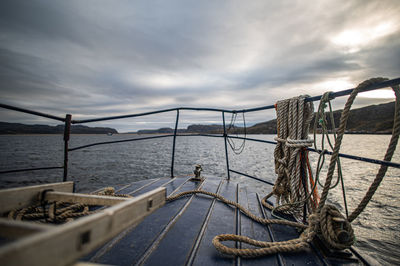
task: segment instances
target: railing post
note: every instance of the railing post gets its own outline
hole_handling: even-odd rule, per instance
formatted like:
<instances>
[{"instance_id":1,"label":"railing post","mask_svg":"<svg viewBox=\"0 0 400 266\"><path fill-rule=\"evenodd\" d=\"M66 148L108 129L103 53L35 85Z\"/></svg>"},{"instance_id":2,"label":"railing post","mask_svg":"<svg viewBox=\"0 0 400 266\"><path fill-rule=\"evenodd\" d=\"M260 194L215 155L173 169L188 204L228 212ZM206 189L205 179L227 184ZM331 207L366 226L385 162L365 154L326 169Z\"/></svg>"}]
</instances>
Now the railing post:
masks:
<instances>
[{"instance_id":1,"label":"railing post","mask_svg":"<svg viewBox=\"0 0 400 266\"><path fill-rule=\"evenodd\" d=\"M227 170L228 180L230 180L230 176L229 159L228 154L227 141L227 137L225 121L225 112L222 112L223 128L224 141L225 145L226 162Z\"/></svg>"},{"instance_id":2,"label":"railing post","mask_svg":"<svg viewBox=\"0 0 400 266\"><path fill-rule=\"evenodd\" d=\"M175 153L176 137L178 128L179 116L179 109L177 109L176 121L175 126L173 140L172 158L171 163L171 178L175 177L174 176L174 163Z\"/></svg>"},{"instance_id":3,"label":"railing post","mask_svg":"<svg viewBox=\"0 0 400 266\"><path fill-rule=\"evenodd\" d=\"M71 117L73 117L69 114L67 114L65 118L64 135L64 165L63 182L66 182L68 173L68 142L70 138L71 121Z\"/></svg>"}]
</instances>

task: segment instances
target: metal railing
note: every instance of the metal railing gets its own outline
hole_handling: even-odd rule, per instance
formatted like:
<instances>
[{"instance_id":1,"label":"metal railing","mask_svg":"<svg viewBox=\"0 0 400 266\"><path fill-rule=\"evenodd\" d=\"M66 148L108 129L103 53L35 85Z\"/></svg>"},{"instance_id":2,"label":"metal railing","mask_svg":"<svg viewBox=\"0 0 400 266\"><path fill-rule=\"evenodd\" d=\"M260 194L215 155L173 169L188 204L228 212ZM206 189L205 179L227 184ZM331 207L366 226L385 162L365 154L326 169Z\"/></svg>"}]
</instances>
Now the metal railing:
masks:
<instances>
[{"instance_id":1,"label":"metal railing","mask_svg":"<svg viewBox=\"0 0 400 266\"><path fill-rule=\"evenodd\" d=\"M273 183L258 177L253 176L230 168L229 164L228 145L228 139L239 139L270 144L276 144L276 142L272 141L236 136L231 136L227 133L225 114L229 113L233 114L254 112L266 110L275 108L275 105L271 105L248 109L237 110L233 110L210 108L204 108L182 107L160 110L149 112L124 115L119 116L101 117L92 119L80 120L73 120L69 113L64 117L59 117L52 115L0 103L0 107L7 109L64 122L64 159L63 166L53 166L38 168L18 169L12 170L0 171L0 174L39 170L63 169L63 181L66 181L68 176L68 157L70 152L98 145L101 145L152 139L171 137L173 138L172 147L172 155L170 171L171 177L174 177L175 151L177 136L190 136L219 137L224 138L225 153L227 177L230 180L230 173L233 173L251 178L273 186ZM79 124L128 118L145 116L176 111L175 127L173 134L143 137L121 140L93 143L71 148L69 148L69 142L72 124ZM223 134L178 134L179 116L181 111L202 111L219 112L222 116ZM379 160L358 156L340 153L339 156L345 158L376 164L385 165L391 167L400 168L400 163ZM400 78L394 79L371 85L364 88L359 92L364 92L394 86L400 84ZM347 90L331 93L330 96L334 98L345 96L350 94L354 89ZM317 101L321 99L322 95L306 98L306 102ZM308 148L309 151L316 152L323 152L320 150L316 150L312 148ZM332 154L328 150L327 154Z\"/></svg>"}]
</instances>

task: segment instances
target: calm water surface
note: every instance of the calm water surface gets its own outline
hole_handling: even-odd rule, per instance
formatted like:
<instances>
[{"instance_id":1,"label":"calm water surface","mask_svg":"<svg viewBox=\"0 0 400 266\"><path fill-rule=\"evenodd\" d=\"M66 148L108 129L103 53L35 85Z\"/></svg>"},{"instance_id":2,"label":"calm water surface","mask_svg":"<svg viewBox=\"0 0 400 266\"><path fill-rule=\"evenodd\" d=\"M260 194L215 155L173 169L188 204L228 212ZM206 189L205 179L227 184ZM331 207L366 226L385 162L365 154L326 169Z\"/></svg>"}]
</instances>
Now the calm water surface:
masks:
<instances>
[{"instance_id":1,"label":"calm water surface","mask_svg":"<svg viewBox=\"0 0 400 266\"><path fill-rule=\"evenodd\" d=\"M89 192L101 187L127 183L139 180L170 175L170 167L172 147L172 138L161 139L97 146L70 152L69 171L69 179L75 181L79 192ZM362 215L353 222L357 238L356 245L372 264L400 264L400 193L400 169L389 169L382 184ZM54 135L40 135L18 136L0 136L0 171L24 168L50 166L61 166L63 161L63 145L62 136ZM199 163L203 165L204 175L210 175L226 177L225 153L223 140L219 138L191 137L177 137L175 164L175 175L184 175L192 173L195 164ZM239 156L229 152L231 169L250 174L274 182L275 178L273 159L273 145L247 141L245 149ZM350 213L361 200L377 172L379 166L342 158L342 165ZM346 135L341 152L378 159L382 159L391 136L373 135ZM51 182L58 182L62 180L62 170L28 172L0 175L0 187L13 187ZM137 136L120 134L111 136L95 135L71 135L70 147L102 141L132 138ZM244 185L258 187L260 193L266 193L270 188L248 178L232 175L232 178L244 182ZM342 193L339 186L330 193L330 201L343 206ZM256 135L250 137L273 141L273 135ZM400 152L396 151L393 161L400 162ZM315 169L316 154L310 154ZM324 171L322 177L326 176Z\"/></svg>"}]
</instances>

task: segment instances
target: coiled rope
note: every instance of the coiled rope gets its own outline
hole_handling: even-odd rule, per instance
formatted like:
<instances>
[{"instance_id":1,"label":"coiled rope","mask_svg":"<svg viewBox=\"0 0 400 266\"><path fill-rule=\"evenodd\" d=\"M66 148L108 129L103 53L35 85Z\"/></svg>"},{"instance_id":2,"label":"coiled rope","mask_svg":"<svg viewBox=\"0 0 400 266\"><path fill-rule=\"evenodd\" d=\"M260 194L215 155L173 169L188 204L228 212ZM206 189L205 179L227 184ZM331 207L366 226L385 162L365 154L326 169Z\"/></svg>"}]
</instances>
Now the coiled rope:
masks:
<instances>
[{"instance_id":1,"label":"coiled rope","mask_svg":"<svg viewBox=\"0 0 400 266\"><path fill-rule=\"evenodd\" d=\"M313 104L310 102L305 102L306 95L280 101L276 103L277 121L277 136L274 140L278 141L274 151L275 163L275 171L278 176L273 189L273 193L276 197L278 206L275 208L282 212L291 213L296 219L300 219L303 208L303 203L307 204L307 213L311 213L316 207L316 202L311 202L312 197L308 197L308 193L309 189L315 190L315 188L310 188L306 178L302 179L301 169L303 162L302 153L304 153L306 147L312 146L313 141L308 138L309 126L313 116ZM307 176L309 169L304 167L304 175Z\"/></svg>"},{"instance_id":2,"label":"coiled rope","mask_svg":"<svg viewBox=\"0 0 400 266\"><path fill-rule=\"evenodd\" d=\"M172 201L184 196L192 194L202 194L211 196L227 204L237 208L248 217L264 225L273 224L282 224L304 229L303 233L297 238L285 241L275 242L259 241L243 236L231 234L222 234L215 237L212 242L218 251L224 254L245 257L258 257L278 253L302 251L308 247L308 243L312 241L317 234L324 240L326 244L332 248L341 250L350 247L354 242L354 232L350 224L362 211L368 203L382 180L387 170L387 166L381 166L375 179L365 196L353 213L346 219L335 206L331 205L325 204L331 185L333 174L338 158L339 151L350 109L351 106L358 92L369 85L382 82L387 79L379 78L375 78L366 81L357 86L353 91L347 101L341 117L334 148L330 163L326 180L318 207L308 217L308 226L301 223L278 219L265 219L256 216L238 203L228 200L218 194L200 190L187 191L167 198L167 201ZM396 99L395 115L391 140L388 147L384 160L390 162L397 144L400 132L400 97L399 85L392 88L395 91ZM251 248L241 249L228 247L221 243L225 241L235 241L250 244L257 248ZM287 155L283 146L283 140L286 133L278 135L277 153L280 155ZM265 207L270 208L272 207L266 203L266 198L277 192L276 190L282 187L287 188L287 184L283 184L286 186L279 186L271 193L264 198L262 202ZM303 141L295 142L289 141L289 145L296 144L292 147L298 148L298 145L308 145L308 143ZM287 162L278 156L278 170L280 165L287 166ZM287 126L284 122L277 127L283 127L283 130L287 130ZM291 196L286 196L282 192L281 194L286 200ZM289 171L285 170L284 174L289 177ZM316 188L316 181L312 189Z\"/></svg>"},{"instance_id":3,"label":"coiled rope","mask_svg":"<svg viewBox=\"0 0 400 266\"><path fill-rule=\"evenodd\" d=\"M319 212L324 205L328 195L333 177L334 170L339 157L339 152L345 130L351 107L360 90L373 84L379 83L388 80L385 78L373 78L363 82L354 89L350 95L346 103L341 115L339 127L337 131L337 136L328 170L327 176L322 194L320 199ZM391 139L384 157L384 160L390 162L392 158L397 145L400 132L400 90L398 85L392 87L396 97L395 104L395 112ZM385 165L381 165L377 174L373 182L362 200L354 211L349 216L348 221L351 222L362 212L367 205L374 194L386 173L388 167Z\"/></svg>"}]
</instances>

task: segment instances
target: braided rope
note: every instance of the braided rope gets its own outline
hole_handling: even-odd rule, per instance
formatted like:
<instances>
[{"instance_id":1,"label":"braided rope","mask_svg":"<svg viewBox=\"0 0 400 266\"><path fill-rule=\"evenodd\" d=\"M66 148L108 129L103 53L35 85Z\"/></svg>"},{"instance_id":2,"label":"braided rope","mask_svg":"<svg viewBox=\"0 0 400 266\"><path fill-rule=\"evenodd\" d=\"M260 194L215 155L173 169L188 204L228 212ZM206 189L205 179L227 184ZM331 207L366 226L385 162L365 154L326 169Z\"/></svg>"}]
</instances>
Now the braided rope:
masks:
<instances>
[{"instance_id":1,"label":"braided rope","mask_svg":"<svg viewBox=\"0 0 400 266\"><path fill-rule=\"evenodd\" d=\"M333 177L333 175L338 158L340 148L346 127L350 109L359 91L364 88L376 83L388 80L384 78L372 78L361 83L353 90L348 99L342 112L336 139L328 170L327 176L321 197L318 212L324 205L328 195ZM390 161L396 148L396 147L400 133L400 116L399 112L400 100L400 95L399 86L395 86L391 88L394 90L396 97L396 102L395 115L391 140L388 146L384 159L386 161ZM378 187L384 176L388 167L382 164L375 179L371 185L367 193L356 209L349 217L350 222L354 220L362 211L366 206Z\"/></svg>"},{"instance_id":2,"label":"braided rope","mask_svg":"<svg viewBox=\"0 0 400 266\"><path fill-rule=\"evenodd\" d=\"M199 194L207 195L218 199L225 204L233 206L237 208L243 213L250 218L262 224L282 224L296 227L303 228L303 229L307 227L303 224L295 222L285 220L271 219L267 219L261 218L255 215L241 205L233 201L229 200L218 194L206 191L200 190L190 190L192 191L188 191L182 192L173 196L167 197L166 201L173 201L177 199L188 195Z\"/></svg>"},{"instance_id":3,"label":"braided rope","mask_svg":"<svg viewBox=\"0 0 400 266\"><path fill-rule=\"evenodd\" d=\"M274 140L278 141L274 151L275 165L275 171L278 176L273 191L277 199L278 207L280 211L292 214L299 220L303 209L301 203L306 203L308 207L309 214L315 207L311 202L307 194L308 186L308 182L302 186L303 182L301 172L301 166L302 162L301 153L304 148L312 146L313 141L308 138L309 126L313 116L313 104L309 102L305 103L306 95L301 96L277 102L276 106L277 118L277 136ZM305 169L306 175L309 169Z\"/></svg>"},{"instance_id":4,"label":"braided rope","mask_svg":"<svg viewBox=\"0 0 400 266\"><path fill-rule=\"evenodd\" d=\"M297 238L285 241L273 242L255 240L245 236L230 234L221 234L214 237L212 243L219 252L228 255L235 255L243 257L256 257L279 253L297 252L305 250L318 232L320 235L322 231L323 237L328 239L327 242L333 248L343 249L350 246L354 241L354 234L349 223L345 221L344 217L340 213L335 206L327 205L323 208L321 214L313 214L309 216L309 226L300 223L279 219L267 219L256 216L243 206L233 201L229 200L218 194L201 190L192 190L183 192L173 196L168 197L166 201L173 201L185 196L196 194L201 194L213 197L228 205L236 207L244 214L248 217L257 222L264 225L275 224L287 225L301 229L305 231ZM236 241L249 244L260 248L254 248L242 249L228 247L221 243L225 241ZM266 201L264 197L263 202ZM335 219L339 221L337 223ZM345 237L340 237L344 235Z\"/></svg>"},{"instance_id":5,"label":"braided rope","mask_svg":"<svg viewBox=\"0 0 400 266\"><path fill-rule=\"evenodd\" d=\"M306 235L302 235L298 238L286 241L272 242L259 241L243 236L231 234L221 234L213 238L212 242L216 249L223 254L234 255L245 257L254 257L263 256L280 252L296 252L301 251L308 247L308 241L311 239ZM247 209L238 203L227 199L218 194L201 190L192 190L190 191L185 191L173 196L168 197L166 201L173 201L185 196L196 194L201 194L210 196L215 198L228 205L236 207L244 214L253 220L263 225L276 224L286 225L306 230L307 226L301 223L278 219L267 219L256 216ZM237 241L250 244L262 248L256 249L240 249L227 247L220 242L224 241Z\"/></svg>"}]
</instances>

